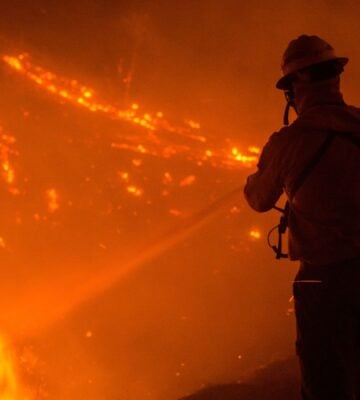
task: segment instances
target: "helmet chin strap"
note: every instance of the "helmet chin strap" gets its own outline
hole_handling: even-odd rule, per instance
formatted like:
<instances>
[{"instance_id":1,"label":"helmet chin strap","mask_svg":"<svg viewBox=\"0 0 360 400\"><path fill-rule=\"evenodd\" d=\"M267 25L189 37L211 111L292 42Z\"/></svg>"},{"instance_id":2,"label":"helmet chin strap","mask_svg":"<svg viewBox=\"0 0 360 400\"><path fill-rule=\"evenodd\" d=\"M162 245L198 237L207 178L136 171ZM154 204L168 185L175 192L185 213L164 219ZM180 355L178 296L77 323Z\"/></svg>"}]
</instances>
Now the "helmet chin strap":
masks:
<instances>
[{"instance_id":1,"label":"helmet chin strap","mask_svg":"<svg viewBox=\"0 0 360 400\"><path fill-rule=\"evenodd\" d=\"M284 113L283 122L285 126L288 126L289 124L289 112L291 107L291 103L289 100L286 105L286 107Z\"/></svg>"},{"instance_id":2,"label":"helmet chin strap","mask_svg":"<svg viewBox=\"0 0 360 400\"><path fill-rule=\"evenodd\" d=\"M284 113L283 122L285 126L288 126L289 124L289 115L290 109L292 106L295 110L296 112L296 107L294 99L294 93L292 89L290 89L285 91L285 95L287 102Z\"/></svg>"}]
</instances>

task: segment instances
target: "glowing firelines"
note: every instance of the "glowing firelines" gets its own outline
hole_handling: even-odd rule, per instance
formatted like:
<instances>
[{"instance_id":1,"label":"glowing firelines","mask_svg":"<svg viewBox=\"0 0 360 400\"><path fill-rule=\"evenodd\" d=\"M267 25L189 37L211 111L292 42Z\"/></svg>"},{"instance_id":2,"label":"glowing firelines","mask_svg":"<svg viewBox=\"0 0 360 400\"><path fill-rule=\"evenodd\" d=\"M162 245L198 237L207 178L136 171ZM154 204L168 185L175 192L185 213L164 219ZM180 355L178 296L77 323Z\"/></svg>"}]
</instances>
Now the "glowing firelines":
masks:
<instances>
[{"instance_id":1,"label":"glowing firelines","mask_svg":"<svg viewBox=\"0 0 360 400\"><path fill-rule=\"evenodd\" d=\"M121 149L140 154L146 154L166 158L184 154L188 160L194 162L198 165L208 164L214 167L227 168L236 168L240 166L253 166L257 161L259 150L256 146L249 147L246 153L240 151L237 146L228 146L221 148L216 145L208 144L208 139L200 133L201 123L188 119L180 126L172 123L165 119L162 110L155 113L141 112L140 104L134 103L128 108L124 110L99 98L94 90L80 83L76 80L62 77L39 66L33 64L28 54L21 54L17 56L5 55L1 58L7 65L30 80L43 89L62 100L84 108L91 112L97 112L112 119L128 122L136 125L150 133L137 137L123 137L121 142L114 141L111 146L116 149ZM175 137L181 137L185 143L179 144L175 143Z\"/></svg>"},{"instance_id":2,"label":"glowing firelines","mask_svg":"<svg viewBox=\"0 0 360 400\"><path fill-rule=\"evenodd\" d=\"M121 141L114 141L110 144L112 148L136 153L142 156L147 155L165 158L183 155L188 160L200 166L206 163L217 168L237 168L241 166L251 167L257 162L260 149L254 145L247 148L247 155L240 151L238 146L228 146L222 149L217 147L209 148L206 137L200 134L201 124L191 119L185 120L182 126L175 125L166 120L163 112L159 111L154 114L148 113L141 113L141 106L134 102L129 109L123 110L98 98L95 90L75 80L62 77L37 65L33 64L28 54L14 55L3 55L2 60L15 71L21 74L46 91L62 100L84 108L92 112L97 112L110 118L125 121L137 125L146 131L142 134L134 134L130 137L121 137ZM14 149L16 141L14 137L3 133L0 127L0 159L1 175L7 186L10 193L16 195L21 194L15 183L16 174L12 159L19 154ZM135 198L141 198L144 194L144 188L138 183L133 180L128 172L119 171L118 175L126 193ZM60 209L60 192L53 186L45 191L45 196L48 214L53 214ZM178 183L179 187L184 188L198 183L196 175L191 174L182 178ZM163 179L164 188L161 196L167 196L169 192L167 187L174 182L170 172L165 172ZM249 231L249 237L254 240L259 239L261 235L257 228ZM136 158L132 160L132 166L139 167L143 164L142 158ZM170 215L177 216L181 215L181 211L173 208L169 210ZM183 143L171 139L173 135L184 138ZM34 216L35 220L46 219L37 212Z\"/></svg>"},{"instance_id":3,"label":"glowing firelines","mask_svg":"<svg viewBox=\"0 0 360 400\"><path fill-rule=\"evenodd\" d=\"M176 126L165 119L163 112L159 111L153 115L147 112L142 114L140 104L133 103L129 109L123 110L98 98L94 90L74 79L65 78L32 63L29 55L21 54L17 56L5 55L1 58L7 65L30 80L43 89L62 100L84 108L91 112L97 112L112 119L117 119L137 125L146 131L142 133L137 133L127 137L121 136L121 141L112 141L110 145L114 149L122 150L138 154L166 158L177 156L184 156L189 161L199 166L207 164L217 168L237 168L241 166L253 166L258 160L259 148L252 146L248 148L247 154L242 153L237 146L228 146L222 149L217 146L210 149L205 136L200 134L201 127L200 123L189 119L185 120L183 126ZM0 159L2 166L2 175L8 186L8 190L14 194L19 194L19 190L14 186L15 172L10 160L11 147L15 141L14 137L3 135L1 145ZM59 194L54 187L45 192L48 205L48 213L55 213L59 208ZM129 180L129 174L125 179L123 174L122 179L126 183L125 192L134 197L142 197L144 190L137 184ZM196 183L196 175L191 175L180 181L180 188ZM138 168L144 162L140 159L133 159L132 164ZM174 136L183 138L183 143L174 140ZM162 195L168 194L166 188Z\"/></svg>"},{"instance_id":4,"label":"glowing firelines","mask_svg":"<svg viewBox=\"0 0 360 400\"><path fill-rule=\"evenodd\" d=\"M145 130L146 134L136 134L129 137L121 137L121 141L113 141L110 146L114 149L124 150L142 155L148 155L165 158L182 155L199 166L206 164L219 168L237 168L241 166L252 166L257 162L260 149L254 145L247 148L247 155L240 151L238 146L230 146L222 149L217 146L209 149L208 140L204 135L200 134L201 124L191 119L185 120L182 126L175 125L166 120L163 112L159 111L154 114L148 113L141 113L141 106L134 102L129 109L122 110L115 105L99 99L94 89L75 80L62 77L37 65L33 64L28 54L15 55L5 55L1 58L7 65L30 80L43 89L62 100L84 108L92 112L97 112L110 118L125 121L137 125ZM15 195L21 193L15 184L15 171L10 157L17 155L14 145L16 141L13 136L6 135L0 130L0 158L2 178L6 183L10 192ZM118 175L126 193L135 198L141 198L145 191L139 184L132 180L129 173L119 171ZM45 190L45 195L48 213L52 214L58 211L60 207L60 193L53 187ZM181 189L197 183L197 177L193 174L182 178L178 184ZM169 172L165 172L163 179L164 189L161 194L166 197L169 193L166 187L173 182L173 178ZM251 239L259 239L261 235L257 228L248 232ZM140 158L135 158L132 162L133 166L140 167L144 161ZM178 216L182 213L173 207L168 213ZM184 138L183 143L171 139L173 135ZM36 213L35 217L41 219L40 215Z\"/></svg>"},{"instance_id":5,"label":"glowing firelines","mask_svg":"<svg viewBox=\"0 0 360 400\"><path fill-rule=\"evenodd\" d=\"M207 138L200 133L201 124L192 120L186 120L182 126L178 126L167 121L164 117L164 113L160 111L153 114L141 112L141 107L136 103L132 104L129 109L123 110L98 98L94 90L74 80L61 77L41 67L32 64L29 56L24 54L17 56L3 56L3 61L15 71L20 73L38 86L62 100L86 109L91 112L96 112L115 120L119 120L131 123L143 129L146 134L129 137L123 137L118 141L111 142L112 149L125 150L141 155L149 155L164 158L168 158L180 155L199 166L205 164L213 167L235 169L241 167L251 167L257 162L259 150L255 145L248 148L246 154L241 151L238 146L228 146L224 148L208 144ZM5 400L27 400L20 391L13 360L6 343L0 338L0 399ZM16 139L12 136L3 134L0 128L0 156L1 176L11 194L16 195L20 194L17 184L17 177L14 159L18 154L15 149ZM118 171L118 177L127 194L136 198L142 198L144 190L127 171ZM44 196L48 214L54 214L59 210L62 201L61 194L56 187L51 187L45 190ZM182 188L190 187L198 182L195 174L189 174L176 181L177 185ZM164 172L163 181L165 188L162 193L164 197L168 194L167 187L175 182L175 179L170 172ZM255 228L249 232L250 239L259 239L261 235L260 231ZM168 213L174 217L182 217L182 211L172 207ZM142 159L136 158L132 162L133 166L138 167L142 164ZM153 251L156 254L164 248L160 246ZM174 136L182 138L183 142L173 140ZM1 237L0 248L6 245ZM34 214L35 220L40 219L40 214Z\"/></svg>"},{"instance_id":6,"label":"glowing firelines","mask_svg":"<svg viewBox=\"0 0 360 400\"><path fill-rule=\"evenodd\" d=\"M7 185L9 192L15 195L19 194L19 190L16 185L15 182L16 175L12 160L18 155L18 153L15 148L16 138L13 136L5 134L1 126L0 127L0 159L1 175L3 180Z\"/></svg>"}]
</instances>

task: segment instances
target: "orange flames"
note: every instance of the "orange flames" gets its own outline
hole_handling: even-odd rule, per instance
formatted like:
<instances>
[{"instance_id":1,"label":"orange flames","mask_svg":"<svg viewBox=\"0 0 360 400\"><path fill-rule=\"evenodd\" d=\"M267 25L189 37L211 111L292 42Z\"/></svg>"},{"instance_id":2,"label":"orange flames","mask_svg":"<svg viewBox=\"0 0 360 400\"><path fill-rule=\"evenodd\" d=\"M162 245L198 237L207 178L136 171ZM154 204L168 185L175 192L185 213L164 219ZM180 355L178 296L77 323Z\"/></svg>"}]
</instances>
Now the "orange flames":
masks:
<instances>
[{"instance_id":1,"label":"orange flames","mask_svg":"<svg viewBox=\"0 0 360 400\"><path fill-rule=\"evenodd\" d=\"M211 142L201 132L201 124L191 119L186 119L180 127L165 119L164 113L160 111L153 114L148 112L142 112L140 104L134 103L128 109L122 110L117 105L111 104L100 98L95 90L75 80L63 77L32 63L31 58L26 54L21 54L17 56L5 55L1 58L7 65L43 90L59 100L112 119L119 120L135 125L139 128L130 135L122 133L117 134L115 139L110 139L108 145L114 149L125 150L139 155L131 160L132 174L126 171L117 171L118 183L126 195L136 200L141 199L151 205L150 199L146 197L146 182L134 174L134 167L141 168L144 163L144 156L151 157L160 157L166 159L177 156L198 166L205 165L217 168L224 168L234 170L243 167L252 167L257 162L260 150L257 146L249 146L245 152L226 138L224 146ZM0 177L6 185L9 192L14 195L26 193L21 184L24 183L24 177L18 177L17 162L16 138L11 135L4 133L0 126ZM42 195L48 215L44 215L40 210L34 210L32 217L36 222L48 220L49 214L56 216L61 206L66 207L71 203L56 187L57 182L51 182ZM186 190L199 182L200 178L195 174L189 171L181 177L164 170L161 180L164 187L160 193L163 198L169 196L172 189L176 187ZM187 213L175 204L168 207L169 215L177 217L183 216ZM255 229L248 232L248 239L256 240L261 238L261 233ZM8 248L8 238L0 238L0 248ZM15 215L16 224L21 224L21 216ZM92 179L86 176L85 180Z\"/></svg>"},{"instance_id":2,"label":"orange flames","mask_svg":"<svg viewBox=\"0 0 360 400\"><path fill-rule=\"evenodd\" d=\"M20 385L17 377L17 373L13 356L8 344L1 336L0 339L0 400L30 400L30 397L24 394L20 387Z\"/></svg>"},{"instance_id":3,"label":"orange flames","mask_svg":"<svg viewBox=\"0 0 360 400\"><path fill-rule=\"evenodd\" d=\"M28 55L10 56L6 55L1 58L13 70L37 85L42 90L59 100L111 119L120 120L138 127L129 134L122 128L105 145L115 149L123 150L138 154L131 159L126 158L129 169L122 165L116 168L111 178L112 189L121 187L126 196L147 205L153 204L154 198L151 191L147 195L147 176L137 172L145 164L145 157L157 157L166 158L177 157L194 165L234 170L236 173L239 168L252 166L256 163L260 151L258 147L252 146L245 151L238 146L225 139L226 146L210 142L201 132L201 124L191 119L186 119L180 127L166 120L163 112L143 113L139 104L135 103L126 110L121 110L118 106L108 103L100 98L93 89L82 84L75 80L62 77L33 64ZM136 261L129 263L129 270L135 268L189 235L211 217L212 213L217 213L219 208L231 207L233 203L225 196L227 200L221 199L211 204L203 219L204 212L194 213L191 207L182 207L179 203L171 204L164 198L166 218L177 218L182 223L178 232L170 237L166 237L147 250ZM33 189L40 190L41 203L31 210L32 221L41 222L48 221L55 227L61 225L62 210L69 208L75 203L67 191L55 177L39 188L35 185ZM27 177L23 176L25 170L18 167L16 141L14 137L6 134L0 129L0 177L11 194L21 194L19 204L26 200L27 188L31 186ZM196 173L188 168L170 172L168 168L160 172L159 183L163 185L158 195L169 197L178 190L189 192L200 183L203 171L197 167ZM0 248L13 249L12 238L4 232L4 239L0 236ZM121 276L123 272L112 271L104 278L106 287ZM14 213L14 219L18 225L29 219L26 211ZM255 229L244 233L250 241L261 238L261 233ZM99 285L97 281L84 290L87 295L97 293ZM106 213L111 213L113 209L121 209L122 205L108 203ZM109 248L105 240L99 239L99 246L103 251ZM83 178L85 182L90 182L93 178L87 173ZM232 207L230 213L235 214L240 212L238 207ZM242 191L240 187L232 196L238 198ZM83 301L84 296L79 300L74 299L74 304Z\"/></svg>"},{"instance_id":4,"label":"orange flames","mask_svg":"<svg viewBox=\"0 0 360 400\"><path fill-rule=\"evenodd\" d=\"M255 239L255 240L260 239L262 235L261 236L261 232L257 229L252 229L249 233L250 238Z\"/></svg>"},{"instance_id":5,"label":"orange flames","mask_svg":"<svg viewBox=\"0 0 360 400\"><path fill-rule=\"evenodd\" d=\"M94 90L73 79L64 78L41 67L33 64L27 54L22 54L17 56L6 55L2 57L3 61L14 70L26 77L40 87L59 99L81 107L91 112L97 112L111 119L125 121L144 129L146 133L138 137L122 137L121 142L113 142L112 147L116 149L123 149L131 152L159 157L168 158L178 155L185 156L189 161L194 162L198 165L209 164L214 167L227 168L236 168L240 166L253 166L257 162L259 151L257 147L252 146L245 151L240 151L238 147L234 145L219 146L215 144L211 145L206 137L200 133L201 124L190 119L184 121L181 126L172 123L164 118L164 113L160 111L155 113L141 112L141 107L136 102L127 109L122 109L99 98ZM185 143L179 144L175 139L181 137ZM11 179L11 172L8 170L8 179Z\"/></svg>"},{"instance_id":6,"label":"orange flames","mask_svg":"<svg viewBox=\"0 0 360 400\"><path fill-rule=\"evenodd\" d=\"M59 203L59 196L57 192L53 187L52 189L48 189L46 192L46 196L48 201L48 211L51 213L53 213L58 210L60 206Z\"/></svg>"},{"instance_id":7,"label":"orange flames","mask_svg":"<svg viewBox=\"0 0 360 400\"><path fill-rule=\"evenodd\" d=\"M1 173L3 181L7 184L9 192L15 195L20 193L15 184L15 172L12 161L13 157L18 155L17 151L14 148L14 144L16 143L16 139L12 136L8 135L4 133L0 126L0 157Z\"/></svg>"}]
</instances>

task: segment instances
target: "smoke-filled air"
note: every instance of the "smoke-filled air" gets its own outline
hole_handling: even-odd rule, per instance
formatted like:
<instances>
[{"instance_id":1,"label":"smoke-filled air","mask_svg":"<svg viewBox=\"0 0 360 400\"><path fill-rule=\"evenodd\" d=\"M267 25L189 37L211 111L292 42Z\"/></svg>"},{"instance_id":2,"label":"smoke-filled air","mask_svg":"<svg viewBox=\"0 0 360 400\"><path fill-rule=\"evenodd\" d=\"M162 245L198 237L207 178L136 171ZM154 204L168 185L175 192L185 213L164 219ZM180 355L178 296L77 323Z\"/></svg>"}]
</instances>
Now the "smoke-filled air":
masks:
<instances>
[{"instance_id":1,"label":"smoke-filled air","mask_svg":"<svg viewBox=\"0 0 360 400\"><path fill-rule=\"evenodd\" d=\"M277 261L267 243L267 233L278 221L278 213L255 214L246 203L242 194L246 177L255 170L262 147L271 133L281 129L285 100L274 84L281 75L281 57L288 42L303 33L320 35L331 42L340 54L351 58L343 79L343 90L347 103L360 103L359 4L349 0L282 1L148 0L14 0L0 4L0 270L0 399L5 400L174 400L189 396L201 399L268 399L259 387L278 385L280 390L296 393L297 371L294 346L295 325L291 288L297 264L285 260ZM243 383L254 389L252 397L244 390Z\"/></svg>"}]
</instances>

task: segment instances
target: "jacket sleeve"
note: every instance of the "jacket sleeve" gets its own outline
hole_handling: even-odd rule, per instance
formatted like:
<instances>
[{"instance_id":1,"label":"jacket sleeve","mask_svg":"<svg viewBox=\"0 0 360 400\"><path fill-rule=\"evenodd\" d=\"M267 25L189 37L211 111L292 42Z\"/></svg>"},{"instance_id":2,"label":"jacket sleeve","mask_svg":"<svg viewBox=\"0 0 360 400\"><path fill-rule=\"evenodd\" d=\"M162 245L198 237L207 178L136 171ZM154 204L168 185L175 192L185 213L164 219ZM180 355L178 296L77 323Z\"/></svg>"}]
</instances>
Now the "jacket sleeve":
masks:
<instances>
[{"instance_id":1,"label":"jacket sleeve","mask_svg":"<svg viewBox=\"0 0 360 400\"><path fill-rule=\"evenodd\" d=\"M247 201L252 208L259 212L264 212L270 210L276 203L283 192L284 183L283 182L282 152L284 136L281 131L272 135L262 151L259 161L257 171L248 177L244 190L244 194Z\"/></svg>"}]
</instances>

